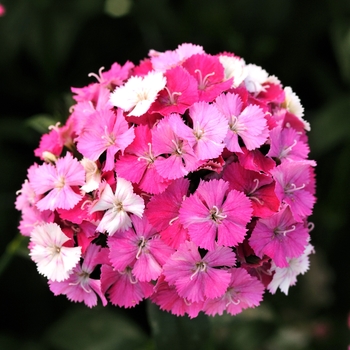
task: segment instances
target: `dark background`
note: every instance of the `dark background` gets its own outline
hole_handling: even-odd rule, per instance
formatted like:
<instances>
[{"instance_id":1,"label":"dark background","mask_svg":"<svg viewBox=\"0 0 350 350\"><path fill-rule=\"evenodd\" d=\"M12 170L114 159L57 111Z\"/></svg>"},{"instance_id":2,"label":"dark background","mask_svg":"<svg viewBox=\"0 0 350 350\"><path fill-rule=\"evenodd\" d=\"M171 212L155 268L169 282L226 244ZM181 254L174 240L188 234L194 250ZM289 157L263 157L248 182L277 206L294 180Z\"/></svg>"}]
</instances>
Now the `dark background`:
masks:
<instances>
[{"instance_id":1,"label":"dark background","mask_svg":"<svg viewBox=\"0 0 350 350\"><path fill-rule=\"evenodd\" d=\"M1 226L0 255L0 349L171 349L181 343L181 349L194 348L205 338L203 349L273 350L346 349L349 342L350 281L349 276L349 255L350 232L349 211L350 185L350 0L300 0L66 0L2 0L7 12L0 19L0 222ZM284 86L291 86L300 98L305 110L305 119L311 123L310 141L311 157L317 161L317 201L311 221L316 225L311 237L317 253L311 257L311 270L303 276L299 276L297 285L291 288L288 297L279 292L273 296L267 294L261 306L236 317L200 318L191 322L186 319L175 319L159 312L145 303L131 310L123 310L113 307L89 309L83 306L69 303L64 296L54 297L48 289L46 280L36 272L35 264L26 257L26 243L18 235L19 214L14 208L15 194L25 179L27 169L35 160L33 154L42 133L47 131L47 126L67 117L71 101L70 86L81 87L93 81L88 75L103 66L108 69L113 62L124 64L128 59L136 64L147 55L150 49L161 51L172 50L184 42L202 45L206 52L214 54L224 51L234 52L248 62L262 66L269 74L278 76ZM201 340L196 338L199 328L203 331ZM125 3L128 7L120 14Z\"/></svg>"}]
</instances>

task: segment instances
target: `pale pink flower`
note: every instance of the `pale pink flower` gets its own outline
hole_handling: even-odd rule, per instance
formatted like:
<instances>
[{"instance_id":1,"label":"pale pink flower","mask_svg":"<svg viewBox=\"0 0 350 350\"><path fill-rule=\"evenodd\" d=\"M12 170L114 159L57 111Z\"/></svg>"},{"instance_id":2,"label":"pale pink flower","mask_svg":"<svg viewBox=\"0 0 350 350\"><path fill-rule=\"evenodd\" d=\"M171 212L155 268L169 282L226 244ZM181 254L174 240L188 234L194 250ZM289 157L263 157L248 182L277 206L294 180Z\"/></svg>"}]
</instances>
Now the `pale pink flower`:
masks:
<instances>
[{"instance_id":1,"label":"pale pink flower","mask_svg":"<svg viewBox=\"0 0 350 350\"><path fill-rule=\"evenodd\" d=\"M64 243L70 240L56 223L48 223L35 227L31 234L30 241L31 241L30 252L29 254L35 263L36 261L38 272L53 281L62 281L68 278L73 269L79 261L81 256L81 247L68 247L64 246Z\"/></svg>"},{"instance_id":2,"label":"pale pink flower","mask_svg":"<svg viewBox=\"0 0 350 350\"><path fill-rule=\"evenodd\" d=\"M179 114L172 114L169 118L169 123L174 131L179 137L188 141L197 157L201 160L205 160L218 157L221 153L224 147L223 141L227 133L228 127L226 120L217 109L214 105L204 102L199 102L192 105L189 110L189 114L193 124L192 128L186 125Z\"/></svg>"},{"instance_id":3,"label":"pale pink flower","mask_svg":"<svg viewBox=\"0 0 350 350\"><path fill-rule=\"evenodd\" d=\"M135 137L133 127L129 128L128 124L125 119L122 110L118 109L115 114L112 110L105 109L103 110L97 111L89 116L86 124L77 140L77 147L79 151L85 157L93 161L98 160L102 153L106 151L106 161L103 170L106 171L114 169L115 163L115 156L118 151L124 152L125 148L132 142Z\"/></svg>"},{"instance_id":4,"label":"pale pink flower","mask_svg":"<svg viewBox=\"0 0 350 350\"><path fill-rule=\"evenodd\" d=\"M79 202L82 196L77 190L77 186L82 186L85 182L85 172L83 166L68 152L65 157L59 158L54 165L45 163L37 167L32 174L29 174L29 181L36 194L45 194L43 198L39 200L36 204L39 210L54 210L58 208L67 209L71 209ZM72 187L76 187L75 191Z\"/></svg>"},{"instance_id":5,"label":"pale pink flower","mask_svg":"<svg viewBox=\"0 0 350 350\"><path fill-rule=\"evenodd\" d=\"M166 79L161 72L151 71L145 77L133 76L122 86L118 87L111 93L110 100L113 106L119 107L128 113L128 116L134 116L138 117L146 113L157 97L159 92L166 86Z\"/></svg>"},{"instance_id":6,"label":"pale pink flower","mask_svg":"<svg viewBox=\"0 0 350 350\"><path fill-rule=\"evenodd\" d=\"M272 280L267 287L269 291L274 295L278 288L284 293L288 296L289 287L295 285L297 279L296 277L300 274L304 274L309 268L309 255L314 252L314 247L310 244L308 244L305 249L303 253L299 256L294 258L287 258L288 266L284 267L279 267L272 261L270 272L274 272Z\"/></svg>"},{"instance_id":7,"label":"pale pink flower","mask_svg":"<svg viewBox=\"0 0 350 350\"><path fill-rule=\"evenodd\" d=\"M243 109L243 103L238 94L226 93L228 94L222 94L217 97L215 101L215 105L220 112L226 119L228 123L228 131L224 141L228 149L233 152L243 152L239 144L238 136L241 137L247 149L252 150L261 146L267 139L269 135L266 118L265 120L263 109L256 105L249 105Z\"/></svg>"},{"instance_id":8,"label":"pale pink flower","mask_svg":"<svg viewBox=\"0 0 350 350\"><path fill-rule=\"evenodd\" d=\"M191 302L199 302L203 301L207 298L215 298L223 295L229 284L231 276L228 271L219 267L225 266L230 267L234 265L236 260L235 255L231 248L225 247L216 247L213 251L209 252L203 257L199 254L198 248L192 241L185 241L179 248L170 258L163 267L165 279L170 285L175 285L177 291L180 297L185 298Z\"/></svg>"},{"instance_id":9,"label":"pale pink flower","mask_svg":"<svg viewBox=\"0 0 350 350\"><path fill-rule=\"evenodd\" d=\"M101 291L101 285L100 280L90 278L91 273L93 272L97 264L95 259L101 247L91 243L85 252L83 264L77 264L72 271L68 279L61 281L49 281L50 290L57 296L61 294L66 295L69 300L76 302L83 302L90 308L97 305L97 294L101 299L103 306L107 306L107 301L104 295Z\"/></svg>"},{"instance_id":10,"label":"pale pink flower","mask_svg":"<svg viewBox=\"0 0 350 350\"><path fill-rule=\"evenodd\" d=\"M100 232L108 232L111 236L117 231L123 231L131 227L131 220L129 214L134 214L141 218L144 210L144 202L142 198L134 193L132 185L130 182L122 178L118 177L117 180L115 193L113 193L111 186L107 183L102 191L100 198L92 207L90 211L92 213L98 211L106 211L96 230Z\"/></svg>"}]
</instances>

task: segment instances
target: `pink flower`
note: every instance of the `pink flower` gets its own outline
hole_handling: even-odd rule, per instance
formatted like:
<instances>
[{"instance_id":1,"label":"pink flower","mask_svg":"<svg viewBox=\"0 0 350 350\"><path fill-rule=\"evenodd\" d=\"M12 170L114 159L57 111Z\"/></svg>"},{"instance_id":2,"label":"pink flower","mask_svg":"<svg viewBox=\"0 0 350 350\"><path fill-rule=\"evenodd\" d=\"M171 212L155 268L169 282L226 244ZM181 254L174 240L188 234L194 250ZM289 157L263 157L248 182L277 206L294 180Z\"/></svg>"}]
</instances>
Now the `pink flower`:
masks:
<instances>
[{"instance_id":1,"label":"pink flower","mask_svg":"<svg viewBox=\"0 0 350 350\"><path fill-rule=\"evenodd\" d=\"M60 227L55 223L47 223L36 227L35 227L31 234L30 241L31 241L30 252L29 254L35 263L36 261L38 272L53 281L62 281L68 278L73 269L79 261L81 256L81 247L65 247L64 245L69 239L62 231Z\"/></svg>"},{"instance_id":2,"label":"pink flower","mask_svg":"<svg viewBox=\"0 0 350 350\"><path fill-rule=\"evenodd\" d=\"M311 215L313 206L316 200L314 196L310 191L308 186L311 181L310 177L311 173L310 170L312 165L316 165L314 162L306 161L301 161L289 162L287 161L270 171L276 182L276 187L275 192L280 201L289 205L294 217L298 222L302 222L305 217Z\"/></svg>"},{"instance_id":3,"label":"pink flower","mask_svg":"<svg viewBox=\"0 0 350 350\"><path fill-rule=\"evenodd\" d=\"M86 124L77 140L78 141L77 145L78 149L84 156L93 161L96 161L104 151L107 151L105 164L103 170L106 171L114 169L115 163L115 154L119 151L123 152L128 145L132 142L135 136L133 128L129 128L121 110L118 108L116 114L110 110L104 109L89 115Z\"/></svg>"},{"instance_id":4,"label":"pink flower","mask_svg":"<svg viewBox=\"0 0 350 350\"><path fill-rule=\"evenodd\" d=\"M302 254L308 242L309 238L308 230L303 223L296 222L289 207L285 206L282 210L268 218L259 220L254 229L249 240L249 244L254 250L256 255L261 258L265 254L271 258L278 267L287 267L288 263L287 258L296 258Z\"/></svg>"},{"instance_id":5,"label":"pink flower","mask_svg":"<svg viewBox=\"0 0 350 350\"><path fill-rule=\"evenodd\" d=\"M231 249L226 247L216 247L216 249L208 253L202 258L198 251L198 247L193 242L185 241L171 257L163 267L165 279L170 285L175 285L176 290L180 297L185 298L191 302L198 302L203 301L207 298L215 298L223 295L230 281L230 272L216 267L223 266L232 267L235 262L235 255Z\"/></svg>"},{"instance_id":6,"label":"pink flower","mask_svg":"<svg viewBox=\"0 0 350 350\"><path fill-rule=\"evenodd\" d=\"M103 294L108 294L110 302L114 305L127 308L133 307L140 303L143 299L151 296L153 292L153 285L149 282L140 282L132 275L132 270L129 266L123 271L116 271L111 266L104 264L101 269L101 289Z\"/></svg>"},{"instance_id":7,"label":"pink flower","mask_svg":"<svg viewBox=\"0 0 350 350\"><path fill-rule=\"evenodd\" d=\"M168 118L163 118L152 130L152 139L153 151L156 158L155 159L154 164L157 171L161 177L172 180L175 179L180 178L197 169L197 168L204 163L198 159L188 141L179 138L172 129Z\"/></svg>"},{"instance_id":8,"label":"pink flower","mask_svg":"<svg viewBox=\"0 0 350 350\"><path fill-rule=\"evenodd\" d=\"M107 301L104 295L102 294L100 280L90 278L91 273L93 272L96 266L95 258L102 247L92 244L91 243L86 251L82 265L77 264L70 274L69 278L63 281L49 281L50 290L57 296L61 294L66 295L69 300L76 302L83 302L90 308L97 305L97 294L101 299L103 306L107 306Z\"/></svg>"},{"instance_id":9,"label":"pink flower","mask_svg":"<svg viewBox=\"0 0 350 350\"><path fill-rule=\"evenodd\" d=\"M36 194L45 194L43 198L36 203L37 208L42 211L47 209L52 210L58 208L67 209L71 209L79 202L82 197L73 187L82 186L85 182L85 171L81 164L68 152L65 157L60 158L57 160L55 165L45 163L37 167L29 177L30 183Z\"/></svg>"},{"instance_id":10,"label":"pink flower","mask_svg":"<svg viewBox=\"0 0 350 350\"><path fill-rule=\"evenodd\" d=\"M123 231L131 227L131 220L128 213L141 217L144 210L144 202L142 198L134 193L132 185L129 181L119 177L117 180L115 193L113 193L111 186L107 183L102 191L100 198L92 207L90 211L92 213L98 211L106 211L96 230L100 232L107 232L112 235L119 230Z\"/></svg>"},{"instance_id":11,"label":"pink flower","mask_svg":"<svg viewBox=\"0 0 350 350\"><path fill-rule=\"evenodd\" d=\"M217 314L222 315L225 310L228 314L235 315L247 308L253 308L259 305L263 298L264 288L263 284L256 278L249 275L245 269L239 268L231 268L229 271L231 275L231 279L226 292L224 295L214 299L206 299L203 309L206 314L213 316Z\"/></svg>"},{"instance_id":12,"label":"pink flower","mask_svg":"<svg viewBox=\"0 0 350 350\"><path fill-rule=\"evenodd\" d=\"M169 123L175 133L181 138L188 141L194 152L200 160L204 160L218 157L221 153L224 147L223 141L226 135L228 127L225 119L219 112L214 105L203 102L199 102L194 104L193 104L189 110L189 114L193 124L192 128L186 125L178 114L172 114L169 119Z\"/></svg>"},{"instance_id":13,"label":"pink flower","mask_svg":"<svg viewBox=\"0 0 350 350\"><path fill-rule=\"evenodd\" d=\"M148 282L152 280L156 280L160 275L162 271L162 267L174 250L168 246L161 240L154 227L149 224L148 220L144 217L141 219L135 216L131 216L132 222L132 227L121 235L115 235L107 240L110 250L109 256L111 264L116 270L123 271L128 266L133 266L132 272L136 279L142 282Z\"/></svg>"},{"instance_id":14,"label":"pink flower","mask_svg":"<svg viewBox=\"0 0 350 350\"><path fill-rule=\"evenodd\" d=\"M216 244L226 246L234 246L243 241L246 231L246 224L250 221L252 213L251 203L244 193L234 190L229 191L229 183L222 180L211 180L207 182L202 181L199 185L195 193L186 199L181 206L179 218L180 222L187 228L191 238L199 247L210 250L215 250Z\"/></svg>"},{"instance_id":15,"label":"pink flower","mask_svg":"<svg viewBox=\"0 0 350 350\"><path fill-rule=\"evenodd\" d=\"M261 108L255 105L250 105L244 108L242 101L238 95L230 93L220 95L215 99L215 104L218 109L228 121L228 126L229 126L225 140L226 147L233 152L242 152L241 148L238 141L238 136L240 136L248 150L252 150L261 146L267 140L268 134L267 122L264 116L264 113Z\"/></svg>"}]
</instances>

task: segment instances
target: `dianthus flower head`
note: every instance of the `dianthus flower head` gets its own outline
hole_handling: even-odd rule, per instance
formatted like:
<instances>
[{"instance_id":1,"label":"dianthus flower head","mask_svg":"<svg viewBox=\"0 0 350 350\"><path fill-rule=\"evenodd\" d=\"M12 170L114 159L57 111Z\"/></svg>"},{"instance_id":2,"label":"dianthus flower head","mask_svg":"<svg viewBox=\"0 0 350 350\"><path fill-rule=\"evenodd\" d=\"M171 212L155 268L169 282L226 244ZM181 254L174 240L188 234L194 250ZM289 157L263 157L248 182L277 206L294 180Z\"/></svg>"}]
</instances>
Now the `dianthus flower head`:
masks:
<instances>
[{"instance_id":1,"label":"dianthus flower head","mask_svg":"<svg viewBox=\"0 0 350 350\"><path fill-rule=\"evenodd\" d=\"M30 256L37 265L38 271L49 279L49 287L55 295L64 294L69 300L93 307L101 300L103 306L110 304L127 308L133 307L148 298L162 309L178 316L197 317L200 312L213 316L225 313L235 315L247 308L254 308L261 302L264 290L275 293L278 288L285 293L308 268L311 250L309 219L316 201L315 162L309 159L308 132L311 126L304 119L304 110L298 97L290 87L284 87L279 79L255 64L246 64L245 59L224 51L216 55L207 54L201 46L185 42L173 50L159 51L153 50L136 65L128 61L123 65L114 62L109 69L88 74L97 80L84 87L71 87L74 103L65 124L53 126L41 139L34 153L40 160L30 167L15 204L21 215L19 229L22 235L30 237Z\"/></svg>"}]
</instances>

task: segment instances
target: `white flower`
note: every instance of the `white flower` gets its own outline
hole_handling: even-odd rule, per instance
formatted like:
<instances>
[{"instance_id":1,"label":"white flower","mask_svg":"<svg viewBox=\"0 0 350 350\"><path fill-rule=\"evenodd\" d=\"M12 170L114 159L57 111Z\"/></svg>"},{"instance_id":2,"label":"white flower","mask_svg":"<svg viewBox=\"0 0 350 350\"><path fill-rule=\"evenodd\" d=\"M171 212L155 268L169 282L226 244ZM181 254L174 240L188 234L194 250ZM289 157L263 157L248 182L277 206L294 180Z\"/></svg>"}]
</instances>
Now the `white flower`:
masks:
<instances>
[{"instance_id":1,"label":"white flower","mask_svg":"<svg viewBox=\"0 0 350 350\"><path fill-rule=\"evenodd\" d=\"M225 80L227 80L233 77L233 83L232 87L236 88L237 87L242 83L247 76L247 72L246 65L244 59L237 57L232 56L220 55L219 59L224 68Z\"/></svg>"},{"instance_id":2,"label":"white flower","mask_svg":"<svg viewBox=\"0 0 350 350\"><path fill-rule=\"evenodd\" d=\"M117 230L123 231L131 227L131 220L128 213L132 213L141 218L145 207L143 199L139 196L133 193L132 183L122 178L118 178L115 192L114 194L109 184L106 184L98 201L92 208L91 212L106 210L106 211L96 230L100 232L107 231L111 237Z\"/></svg>"},{"instance_id":3,"label":"white flower","mask_svg":"<svg viewBox=\"0 0 350 350\"><path fill-rule=\"evenodd\" d=\"M166 86L166 79L161 72L150 71L145 77L133 76L126 82L124 86L117 87L110 95L110 101L113 106L119 107L125 111L129 112L128 116L134 116L138 117L146 113L151 105L156 100L158 93Z\"/></svg>"},{"instance_id":4,"label":"white flower","mask_svg":"<svg viewBox=\"0 0 350 350\"><path fill-rule=\"evenodd\" d=\"M310 124L302 118L304 114L304 109L302 105L301 104L299 97L292 91L291 87L286 87L284 88L285 96L285 100L284 104L286 109L291 113L298 117L304 124L305 130L310 131Z\"/></svg>"},{"instance_id":5,"label":"white flower","mask_svg":"<svg viewBox=\"0 0 350 350\"><path fill-rule=\"evenodd\" d=\"M261 67L254 64L248 64L247 66L246 64L247 75L245 79L244 80L246 88L249 92L258 95L261 91L265 91L265 88L261 85L267 82L269 76L267 72L262 68Z\"/></svg>"},{"instance_id":6,"label":"white flower","mask_svg":"<svg viewBox=\"0 0 350 350\"><path fill-rule=\"evenodd\" d=\"M309 268L309 255L314 252L314 247L310 244L308 244L305 249L304 253L300 256L296 258L286 258L290 266L283 268L277 267L272 261L270 272L276 271L270 283L267 288L273 295L276 291L279 287L281 291L287 295L288 295L289 286L293 286L296 282L297 275L305 273Z\"/></svg>"},{"instance_id":7,"label":"white flower","mask_svg":"<svg viewBox=\"0 0 350 350\"><path fill-rule=\"evenodd\" d=\"M73 269L79 261L81 256L81 247L66 247L62 245L71 238L65 235L59 226L55 223L48 223L36 226L31 234L31 238L32 246L29 254L35 263L36 261L38 272L53 281L62 281L68 278Z\"/></svg>"}]
</instances>

